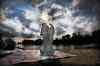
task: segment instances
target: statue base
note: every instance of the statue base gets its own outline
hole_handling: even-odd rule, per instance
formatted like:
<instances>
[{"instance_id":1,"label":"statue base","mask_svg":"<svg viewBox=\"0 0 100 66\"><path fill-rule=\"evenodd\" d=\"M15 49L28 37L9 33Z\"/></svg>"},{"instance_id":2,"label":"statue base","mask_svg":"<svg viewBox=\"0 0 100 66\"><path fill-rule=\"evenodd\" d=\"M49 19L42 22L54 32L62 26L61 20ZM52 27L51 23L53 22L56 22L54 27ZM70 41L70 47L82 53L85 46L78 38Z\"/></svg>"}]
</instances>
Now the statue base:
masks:
<instances>
[{"instance_id":1,"label":"statue base","mask_svg":"<svg viewBox=\"0 0 100 66\"><path fill-rule=\"evenodd\" d=\"M50 56L40 56L40 60L53 59L60 59L72 57L78 56L73 54L63 52L61 51L56 50L54 53L54 55Z\"/></svg>"},{"instance_id":2,"label":"statue base","mask_svg":"<svg viewBox=\"0 0 100 66\"><path fill-rule=\"evenodd\" d=\"M61 59L73 57L77 56L78 55L62 52L64 51L55 50L53 55L49 56L41 56L40 50L39 49L35 50L30 51L32 50L28 51L28 53L26 53L26 57L23 62L36 62L49 59ZM30 53L32 54L29 54ZM29 58L30 58L30 59L29 60Z\"/></svg>"}]
</instances>

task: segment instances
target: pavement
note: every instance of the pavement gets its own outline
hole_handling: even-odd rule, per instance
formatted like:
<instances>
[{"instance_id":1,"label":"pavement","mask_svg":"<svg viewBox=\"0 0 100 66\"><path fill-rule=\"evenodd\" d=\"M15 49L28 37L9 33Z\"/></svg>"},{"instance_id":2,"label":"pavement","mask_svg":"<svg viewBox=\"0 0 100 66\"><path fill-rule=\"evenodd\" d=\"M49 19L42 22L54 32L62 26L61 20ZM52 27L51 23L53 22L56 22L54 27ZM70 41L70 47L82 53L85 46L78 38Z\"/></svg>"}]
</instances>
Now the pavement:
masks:
<instances>
[{"instance_id":1,"label":"pavement","mask_svg":"<svg viewBox=\"0 0 100 66\"><path fill-rule=\"evenodd\" d=\"M16 48L16 49L12 51L13 53L9 55L7 55L4 57L0 58L0 64L3 65L8 65L20 63L25 62L30 62L34 63L40 61L40 60L51 59L59 59L67 57L78 56L73 54L67 53L65 53L61 51L55 51L54 56L49 57L44 59L41 59L40 52L40 50L38 49L24 49L26 50ZM43 57L42 56L42 58L43 58Z\"/></svg>"}]
</instances>

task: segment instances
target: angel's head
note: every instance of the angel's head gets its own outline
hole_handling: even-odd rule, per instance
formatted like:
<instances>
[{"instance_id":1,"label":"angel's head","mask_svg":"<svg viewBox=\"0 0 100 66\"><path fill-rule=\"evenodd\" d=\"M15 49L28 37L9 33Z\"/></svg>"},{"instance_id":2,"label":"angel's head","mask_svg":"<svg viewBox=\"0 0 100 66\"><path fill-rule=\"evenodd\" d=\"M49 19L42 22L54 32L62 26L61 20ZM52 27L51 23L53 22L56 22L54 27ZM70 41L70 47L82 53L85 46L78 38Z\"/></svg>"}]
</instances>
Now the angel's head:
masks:
<instances>
[{"instance_id":1,"label":"angel's head","mask_svg":"<svg viewBox=\"0 0 100 66\"><path fill-rule=\"evenodd\" d=\"M43 10L40 16L40 21L44 23L51 23L52 21L52 15L51 17L48 13L48 10L44 10L44 12Z\"/></svg>"}]
</instances>

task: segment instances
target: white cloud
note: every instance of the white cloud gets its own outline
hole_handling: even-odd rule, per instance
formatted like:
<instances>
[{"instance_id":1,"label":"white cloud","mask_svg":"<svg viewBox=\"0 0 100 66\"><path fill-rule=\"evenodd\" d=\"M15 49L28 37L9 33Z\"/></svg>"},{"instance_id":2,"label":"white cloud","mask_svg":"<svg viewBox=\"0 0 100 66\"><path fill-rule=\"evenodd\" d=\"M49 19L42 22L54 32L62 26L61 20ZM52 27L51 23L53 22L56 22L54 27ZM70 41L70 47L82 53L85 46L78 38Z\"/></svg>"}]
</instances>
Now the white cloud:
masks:
<instances>
[{"instance_id":1,"label":"white cloud","mask_svg":"<svg viewBox=\"0 0 100 66\"><path fill-rule=\"evenodd\" d=\"M22 32L23 25L21 23L17 17L13 18L15 19L11 19L5 18L7 19L3 21L2 24L4 24L4 25L9 27L13 29L15 29L16 32Z\"/></svg>"},{"instance_id":2,"label":"white cloud","mask_svg":"<svg viewBox=\"0 0 100 66\"><path fill-rule=\"evenodd\" d=\"M63 16L63 17L56 19L53 24L54 24L55 28L58 29L57 27L59 27L63 30L61 31L66 31L60 35L61 36L67 34L73 35L71 34L78 31L80 32L80 31L85 34L86 33L91 33L94 29L96 26L96 22L95 24L96 20L94 16L93 18L91 17L79 16L73 17L73 15L71 14L75 13L75 10L72 10L67 7L64 7L58 4L53 3L49 9L56 8L56 9L60 9L60 11L57 11L55 15L56 16ZM32 22L30 23L29 24L29 28L27 28L21 23L23 22L19 22L21 21L16 17L13 19L8 19L8 18L4 21L2 22L3 24L12 28L16 30L15 31L24 33L29 34L34 34L38 36L39 36L39 32L35 32L35 30L40 31L40 27L39 23L40 25L39 21L40 15L41 14L37 6L36 8L28 9L24 9L24 17ZM45 3L42 2L42 4L47 4L46 2L48 1L45 1ZM57 30L54 31L58 32ZM39 6L41 6L40 3ZM58 37L58 36L54 35L57 37ZM66 26L68 27L65 27ZM31 30L32 29L34 30Z\"/></svg>"},{"instance_id":3,"label":"white cloud","mask_svg":"<svg viewBox=\"0 0 100 66\"><path fill-rule=\"evenodd\" d=\"M31 29L40 30L40 25L38 24L39 23L34 22L30 23L30 27Z\"/></svg>"},{"instance_id":4,"label":"white cloud","mask_svg":"<svg viewBox=\"0 0 100 66\"><path fill-rule=\"evenodd\" d=\"M32 21L34 21L38 19L40 14L39 10L36 8L32 8L34 9L25 9L24 15L26 19L28 19Z\"/></svg>"}]
</instances>

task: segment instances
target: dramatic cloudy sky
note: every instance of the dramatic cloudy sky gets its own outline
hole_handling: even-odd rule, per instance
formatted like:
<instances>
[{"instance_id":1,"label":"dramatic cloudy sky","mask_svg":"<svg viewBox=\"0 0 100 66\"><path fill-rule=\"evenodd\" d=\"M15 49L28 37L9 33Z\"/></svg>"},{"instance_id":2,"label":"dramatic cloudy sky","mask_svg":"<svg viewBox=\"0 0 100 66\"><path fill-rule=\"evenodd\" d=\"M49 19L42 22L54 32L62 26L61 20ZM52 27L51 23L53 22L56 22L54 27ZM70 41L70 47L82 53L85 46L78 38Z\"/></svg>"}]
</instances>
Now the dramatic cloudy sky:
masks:
<instances>
[{"instance_id":1,"label":"dramatic cloudy sky","mask_svg":"<svg viewBox=\"0 0 100 66\"><path fill-rule=\"evenodd\" d=\"M23 36L21 35L27 36L25 35L31 36L35 38L39 38L40 36L40 32L41 24L40 19L39 19L41 14L45 9L54 10L53 16L56 16L55 20L53 20L53 24L55 27L56 34L55 32L55 37L62 37L60 36L68 34L72 35L72 33L79 32L82 34L91 34L91 32L97 29L98 29L98 21L96 15L97 17L96 12L96 7L92 5L94 1L94 0L93 1L92 3L87 2L87 0L41 0L39 3L39 0L37 1L35 0L31 1L33 0L0 0L1 1L2 1L1 4L2 6L0 7L1 9L2 19L0 19L0 31L2 31L12 33L17 35L15 36ZM87 5L84 4L87 3Z\"/></svg>"}]
</instances>

